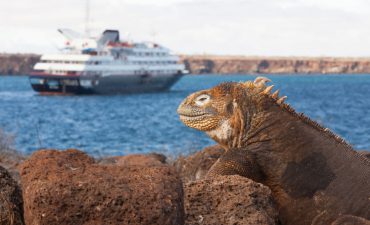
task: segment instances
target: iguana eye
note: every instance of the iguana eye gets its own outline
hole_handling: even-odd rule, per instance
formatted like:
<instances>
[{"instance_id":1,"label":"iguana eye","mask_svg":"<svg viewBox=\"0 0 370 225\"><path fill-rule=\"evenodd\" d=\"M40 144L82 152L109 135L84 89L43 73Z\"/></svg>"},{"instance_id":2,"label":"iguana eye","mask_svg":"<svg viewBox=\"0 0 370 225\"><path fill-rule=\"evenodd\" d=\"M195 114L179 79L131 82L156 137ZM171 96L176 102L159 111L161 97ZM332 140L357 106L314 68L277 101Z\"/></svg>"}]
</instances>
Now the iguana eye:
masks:
<instances>
[{"instance_id":1,"label":"iguana eye","mask_svg":"<svg viewBox=\"0 0 370 225\"><path fill-rule=\"evenodd\" d=\"M210 96L205 94L203 94L199 96L195 99L195 104L199 106L201 106L209 102L210 98Z\"/></svg>"}]
</instances>

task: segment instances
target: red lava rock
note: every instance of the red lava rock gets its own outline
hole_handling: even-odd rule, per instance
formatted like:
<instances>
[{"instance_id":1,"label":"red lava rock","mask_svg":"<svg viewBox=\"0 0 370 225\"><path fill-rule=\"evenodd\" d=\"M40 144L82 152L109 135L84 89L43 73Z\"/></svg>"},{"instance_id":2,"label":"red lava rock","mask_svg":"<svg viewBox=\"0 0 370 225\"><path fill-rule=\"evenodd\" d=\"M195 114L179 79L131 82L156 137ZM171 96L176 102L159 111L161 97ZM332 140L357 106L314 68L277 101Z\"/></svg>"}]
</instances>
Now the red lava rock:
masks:
<instances>
[{"instance_id":1,"label":"red lava rock","mask_svg":"<svg viewBox=\"0 0 370 225\"><path fill-rule=\"evenodd\" d=\"M269 188L261 184L240 176L234 175L232 176L217 176L211 179L200 180L188 183L184 185L185 197L185 204L186 220L185 224L190 225L202 224L203 225L217 225L221 224L226 225L242 224L257 225L272 225L277 224L278 218L278 213L273 202L271 192Z\"/></svg>"},{"instance_id":2,"label":"red lava rock","mask_svg":"<svg viewBox=\"0 0 370 225\"><path fill-rule=\"evenodd\" d=\"M0 167L0 225L13 225L24 224L23 215L23 207L22 194L17 182L13 180L9 172L2 167Z\"/></svg>"},{"instance_id":3,"label":"red lava rock","mask_svg":"<svg viewBox=\"0 0 370 225\"><path fill-rule=\"evenodd\" d=\"M224 149L218 145L207 147L200 151L192 155L185 157L180 157L173 163L179 173L184 183L197 180L204 178L208 171L211 167L218 159L224 152Z\"/></svg>"},{"instance_id":4,"label":"red lava rock","mask_svg":"<svg viewBox=\"0 0 370 225\"><path fill-rule=\"evenodd\" d=\"M184 219L182 183L174 168L165 165L149 167L136 166L132 167L113 165L103 165L95 163L93 159L78 150L57 151L53 150L43 150L35 153L21 165L20 171L23 188L25 216L26 224L44 225L61 224L169 224L183 224Z\"/></svg>"},{"instance_id":5,"label":"red lava rock","mask_svg":"<svg viewBox=\"0 0 370 225\"><path fill-rule=\"evenodd\" d=\"M147 167L160 166L166 164L166 158L164 155L155 153L151 153L149 154L133 154L125 156L117 156L108 158L101 160L100 164L102 164L107 165L112 164L120 166L125 166L129 167L136 166L143 166Z\"/></svg>"}]
</instances>

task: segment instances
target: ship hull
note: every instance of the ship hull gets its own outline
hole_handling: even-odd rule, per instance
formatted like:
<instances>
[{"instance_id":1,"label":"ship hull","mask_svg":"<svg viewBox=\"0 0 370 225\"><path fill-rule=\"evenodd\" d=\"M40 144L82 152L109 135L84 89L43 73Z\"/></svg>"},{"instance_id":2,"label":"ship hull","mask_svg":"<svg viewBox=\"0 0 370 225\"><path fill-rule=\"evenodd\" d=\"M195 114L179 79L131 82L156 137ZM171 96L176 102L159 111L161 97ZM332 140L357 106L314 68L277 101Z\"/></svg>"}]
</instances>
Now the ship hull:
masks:
<instances>
[{"instance_id":1,"label":"ship hull","mask_svg":"<svg viewBox=\"0 0 370 225\"><path fill-rule=\"evenodd\" d=\"M155 92L166 91L183 76L180 72L176 74L154 75L111 75L102 77L86 76L68 76L46 75L30 75L30 82L33 89L41 94L63 94L67 95L70 94L74 95L95 94L119 94L132 93Z\"/></svg>"}]
</instances>

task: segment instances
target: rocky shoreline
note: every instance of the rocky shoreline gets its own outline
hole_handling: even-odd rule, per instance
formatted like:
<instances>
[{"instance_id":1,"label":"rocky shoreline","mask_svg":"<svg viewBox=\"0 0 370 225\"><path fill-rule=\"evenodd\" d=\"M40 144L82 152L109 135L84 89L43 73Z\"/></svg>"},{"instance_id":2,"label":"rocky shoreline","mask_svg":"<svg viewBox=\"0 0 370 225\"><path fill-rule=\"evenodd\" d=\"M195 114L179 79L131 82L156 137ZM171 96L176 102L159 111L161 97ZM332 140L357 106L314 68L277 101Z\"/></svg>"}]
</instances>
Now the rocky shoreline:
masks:
<instances>
[{"instance_id":1,"label":"rocky shoreline","mask_svg":"<svg viewBox=\"0 0 370 225\"><path fill-rule=\"evenodd\" d=\"M252 180L238 176L217 177L212 179L204 179L206 172L224 151L218 146L214 146L187 157L182 157L169 163L164 155L154 153L145 155L131 155L119 157L112 157L98 160L90 157L81 151L70 149L65 151L51 150L39 150L26 159L12 158L16 160L21 160L16 167L9 166L9 161L0 161L0 199L5 199L8 204L0 203L0 224L102 224L156 224L161 225L172 224L176 225L215 224L278 224L278 215L269 188ZM10 173L20 175L11 178ZM9 168L9 174L3 167Z\"/></svg>"},{"instance_id":2,"label":"rocky shoreline","mask_svg":"<svg viewBox=\"0 0 370 225\"><path fill-rule=\"evenodd\" d=\"M13 156L9 153L0 157L0 219L0 224L103 224L185 224L189 225L202 224L244 224L267 225L279 224L279 216L269 188L252 180L238 176L221 176L210 179L205 178L206 173L216 160L220 157L224 150L216 145L204 149L192 155L169 162L164 155L153 153L145 155L141 154L95 159L78 150L72 149L63 151L53 150L39 150L27 158L17 155ZM365 156L370 158L370 152L362 152Z\"/></svg>"},{"instance_id":3,"label":"rocky shoreline","mask_svg":"<svg viewBox=\"0 0 370 225\"><path fill-rule=\"evenodd\" d=\"M370 73L370 58L346 58L324 57L255 57L233 56L216 56L200 55L198 56L182 56L182 59L189 71L194 74L210 73L211 74L365 74Z\"/></svg>"},{"instance_id":4,"label":"rocky shoreline","mask_svg":"<svg viewBox=\"0 0 370 225\"><path fill-rule=\"evenodd\" d=\"M0 75L26 75L30 73L31 72L34 65L40 59L40 55L34 54L0 54Z\"/></svg>"},{"instance_id":5,"label":"rocky shoreline","mask_svg":"<svg viewBox=\"0 0 370 225\"><path fill-rule=\"evenodd\" d=\"M181 61L186 65L186 69L193 74L366 74L370 73L370 58L363 58L307 57L257 57L235 56L196 55L180 55ZM39 60L40 55L34 54L6 54L4 53L0 55L0 75L26 75L30 73L34 64Z\"/></svg>"}]
</instances>

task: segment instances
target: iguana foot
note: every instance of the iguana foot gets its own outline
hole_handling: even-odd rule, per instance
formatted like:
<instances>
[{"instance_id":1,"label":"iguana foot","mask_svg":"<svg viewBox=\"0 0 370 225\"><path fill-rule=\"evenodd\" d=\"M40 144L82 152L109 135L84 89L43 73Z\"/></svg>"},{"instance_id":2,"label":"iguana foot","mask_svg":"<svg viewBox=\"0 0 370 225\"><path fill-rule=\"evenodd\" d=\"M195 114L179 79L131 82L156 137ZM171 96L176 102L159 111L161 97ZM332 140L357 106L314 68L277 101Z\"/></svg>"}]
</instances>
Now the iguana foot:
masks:
<instances>
[{"instance_id":1,"label":"iguana foot","mask_svg":"<svg viewBox=\"0 0 370 225\"><path fill-rule=\"evenodd\" d=\"M215 163L208 172L206 177L213 177L219 175L239 175L253 180L259 182L263 179L263 175L259 168L259 167L254 159L255 158L243 149L230 149L225 152Z\"/></svg>"}]
</instances>

